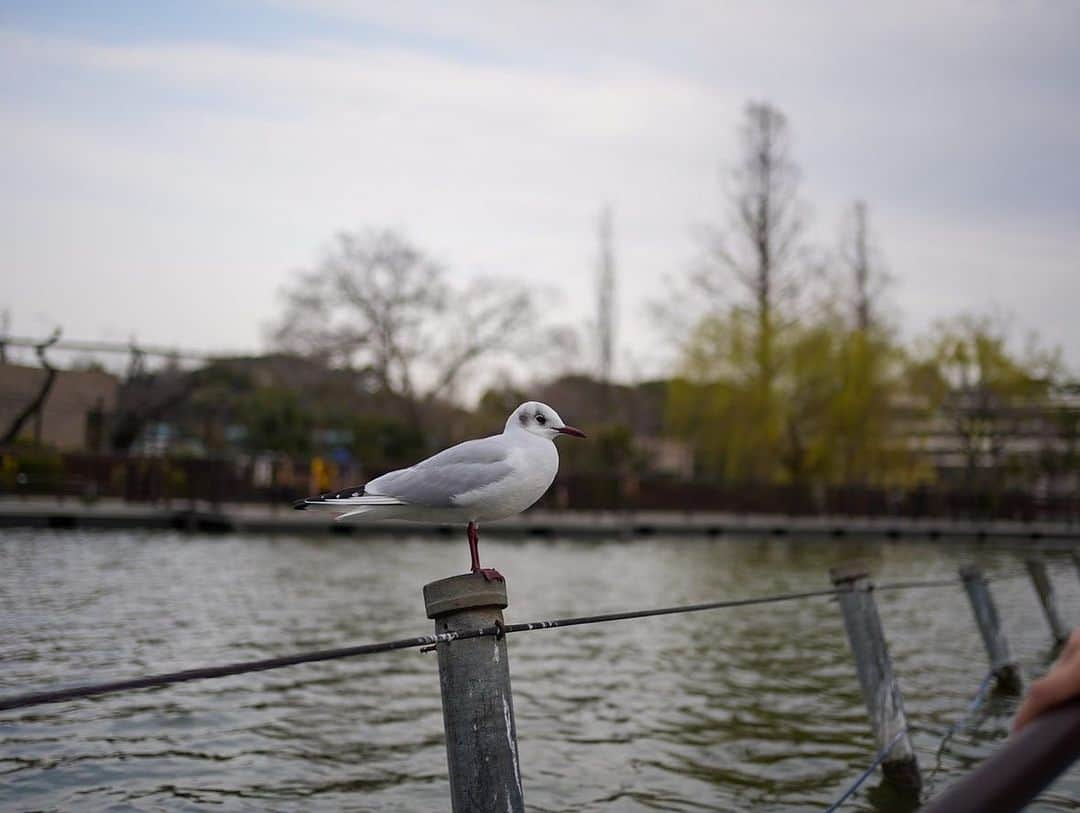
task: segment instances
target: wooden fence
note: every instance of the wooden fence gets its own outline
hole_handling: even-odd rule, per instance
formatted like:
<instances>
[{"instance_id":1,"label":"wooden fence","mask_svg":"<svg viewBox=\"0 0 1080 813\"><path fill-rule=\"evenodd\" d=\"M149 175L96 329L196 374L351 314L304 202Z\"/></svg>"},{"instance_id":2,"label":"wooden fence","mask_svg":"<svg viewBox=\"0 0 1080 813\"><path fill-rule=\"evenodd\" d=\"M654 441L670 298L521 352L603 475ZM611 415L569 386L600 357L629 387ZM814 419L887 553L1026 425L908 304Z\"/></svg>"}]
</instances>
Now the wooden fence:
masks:
<instances>
[{"instance_id":1,"label":"wooden fence","mask_svg":"<svg viewBox=\"0 0 1080 813\"><path fill-rule=\"evenodd\" d=\"M760 484L733 485L668 478L643 478L608 475L563 473L541 501L539 507L586 510L708 512L802 516L889 516L995 520L1080 522L1080 493L1048 495L1019 490L966 489L924 486L910 489L886 489L855 486L833 487ZM135 502L166 503L198 500L215 504L234 502L286 504L313 491L307 461L278 463L273 485L256 485L252 462L202 458L133 457L118 455L67 454L55 456L51 465L19 476L8 472L0 484L0 492L11 494L72 496L82 498L113 497ZM334 487L346 487L355 483L343 482Z\"/></svg>"}]
</instances>

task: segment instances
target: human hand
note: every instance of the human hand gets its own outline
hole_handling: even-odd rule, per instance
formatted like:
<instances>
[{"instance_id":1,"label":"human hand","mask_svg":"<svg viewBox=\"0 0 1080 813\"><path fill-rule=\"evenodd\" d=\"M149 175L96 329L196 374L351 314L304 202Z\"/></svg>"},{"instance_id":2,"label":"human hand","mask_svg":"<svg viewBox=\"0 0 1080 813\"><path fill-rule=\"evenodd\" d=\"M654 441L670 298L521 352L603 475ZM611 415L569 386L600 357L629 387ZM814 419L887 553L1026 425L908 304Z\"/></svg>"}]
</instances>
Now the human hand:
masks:
<instances>
[{"instance_id":1,"label":"human hand","mask_svg":"<svg viewBox=\"0 0 1080 813\"><path fill-rule=\"evenodd\" d=\"M1080 695L1080 628L1076 628L1070 636L1058 659L1044 677L1032 683L1022 704L1013 722L1012 729L1014 734L1018 732L1033 719L1050 709Z\"/></svg>"}]
</instances>

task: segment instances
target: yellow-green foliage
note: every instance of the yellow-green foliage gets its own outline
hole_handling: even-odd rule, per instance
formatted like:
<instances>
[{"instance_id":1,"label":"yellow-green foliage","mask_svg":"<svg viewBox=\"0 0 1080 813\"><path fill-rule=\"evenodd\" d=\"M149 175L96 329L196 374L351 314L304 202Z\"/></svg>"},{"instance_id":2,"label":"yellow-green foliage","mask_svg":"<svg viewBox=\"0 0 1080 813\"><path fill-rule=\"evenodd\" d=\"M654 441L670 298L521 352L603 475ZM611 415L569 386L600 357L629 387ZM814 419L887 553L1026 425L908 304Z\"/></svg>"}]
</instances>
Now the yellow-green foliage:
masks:
<instances>
[{"instance_id":1,"label":"yellow-green foliage","mask_svg":"<svg viewBox=\"0 0 1080 813\"><path fill-rule=\"evenodd\" d=\"M722 315L703 319L684 346L680 375L670 386L666 413L669 431L693 444L699 474L733 482L894 484L920 478L920 472L897 429L896 397L901 385L901 355L884 333L849 328L836 318L826 317L815 323L787 325L782 331L769 328L770 365L761 364L761 325L750 313L734 308Z\"/></svg>"},{"instance_id":2,"label":"yellow-green foliage","mask_svg":"<svg viewBox=\"0 0 1080 813\"><path fill-rule=\"evenodd\" d=\"M940 416L965 458L969 479L981 472L998 477L1009 472L1011 463L1006 452L1006 438L1020 433L1031 409L1044 405L1055 381L1062 375L1058 353L1030 346L1022 357L1009 351L1002 326L992 318L965 316L949 322L939 322L916 349L909 371L912 391L919 396L927 413Z\"/></svg>"},{"instance_id":3,"label":"yellow-green foliage","mask_svg":"<svg viewBox=\"0 0 1080 813\"><path fill-rule=\"evenodd\" d=\"M667 419L670 431L692 442L700 474L726 480L772 481L779 478L780 461L777 455L782 426L780 411L773 383L762 371L754 337L755 322L749 313L733 308L725 318L709 317L702 320L685 345L682 368L670 387L667 409Z\"/></svg>"}]
</instances>

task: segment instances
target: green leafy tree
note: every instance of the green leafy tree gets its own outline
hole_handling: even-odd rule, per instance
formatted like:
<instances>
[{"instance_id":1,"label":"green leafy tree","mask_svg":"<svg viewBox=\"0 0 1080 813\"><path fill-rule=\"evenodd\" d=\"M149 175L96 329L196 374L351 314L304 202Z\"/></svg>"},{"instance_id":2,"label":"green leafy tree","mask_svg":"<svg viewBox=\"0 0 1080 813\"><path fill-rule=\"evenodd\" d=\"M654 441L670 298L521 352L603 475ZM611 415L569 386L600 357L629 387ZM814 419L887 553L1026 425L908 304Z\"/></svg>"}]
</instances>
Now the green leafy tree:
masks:
<instances>
[{"instance_id":1,"label":"green leafy tree","mask_svg":"<svg viewBox=\"0 0 1080 813\"><path fill-rule=\"evenodd\" d=\"M775 346L779 363L770 400L765 402L753 376L753 321L744 311L732 310L726 319L704 320L686 346L680 375L670 384L667 411L669 430L694 445L699 473L724 480L793 483L885 484L910 480L915 462L898 430L901 417L898 405L902 369L900 352L882 332L852 328L830 315L789 326Z\"/></svg>"},{"instance_id":2,"label":"green leafy tree","mask_svg":"<svg viewBox=\"0 0 1080 813\"><path fill-rule=\"evenodd\" d=\"M675 322L685 322L687 313L704 312L681 337L681 370L669 396L668 415L670 428L695 444L699 472L724 479L772 481L801 468L806 461L797 446L802 440L785 417L781 386L785 373L788 334L794 324L794 304L806 272L802 242L805 208L798 194L800 172L791 155L790 132L785 114L767 103L752 102L746 106L740 131L740 154L726 178L727 218L722 224L706 229L707 253L704 262L688 276L689 291L683 290L679 305L661 309Z\"/></svg>"},{"instance_id":3,"label":"green leafy tree","mask_svg":"<svg viewBox=\"0 0 1080 813\"><path fill-rule=\"evenodd\" d=\"M905 432L905 416L902 408L903 384L903 352L884 331L872 327L864 329L856 327L839 333L831 355L830 366L835 388L827 406L827 417L824 429L831 455L828 480L836 483L880 486L910 483L927 477L927 470L918 463Z\"/></svg>"},{"instance_id":4,"label":"green leafy tree","mask_svg":"<svg viewBox=\"0 0 1080 813\"><path fill-rule=\"evenodd\" d=\"M912 389L920 396L924 407L930 415L939 417L964 461L964 481L970 485L981 483L1001 484L1010 466L1009 439L1023 435L1025 421L1048 408L1048 398L1060 373L1060 361L1056 353L1031 345L1023 357L1009 350L1005 328L999 320L983 316L964 316L954 320L939 322L917 351L909 372Z\"/></svg>"},{"instance_id":5,"label":"green leafy tree","mask_svg":"<svg viewBox=\"0 0 1080 813\"><path fill-rule=\"evenodd\" d=\"M772 481L779 477L779 453L782 419L771 387L767 390L761 386L756 363L756 325L753 314L733 307L726 317L711 316L703 318L684 345L681 369L669 388L667 419L669 430L691 443L695 451L696 468L703 476L729 481Z\"/></svg>"}]
</instances>

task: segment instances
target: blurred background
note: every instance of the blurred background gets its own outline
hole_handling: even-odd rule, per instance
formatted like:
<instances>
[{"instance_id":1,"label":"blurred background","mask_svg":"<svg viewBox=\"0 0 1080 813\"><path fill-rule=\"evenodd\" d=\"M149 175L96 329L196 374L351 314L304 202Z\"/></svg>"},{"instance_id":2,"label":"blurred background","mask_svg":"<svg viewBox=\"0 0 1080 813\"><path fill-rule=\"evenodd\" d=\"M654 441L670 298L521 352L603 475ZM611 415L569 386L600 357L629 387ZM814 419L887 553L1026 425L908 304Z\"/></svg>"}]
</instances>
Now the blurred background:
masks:
<instances>
[{"instance_id":1,"label":"blurred background","mask_svg":"<svg viewBox=\"0 0 1080 813\"><path fill-rule=\"evenodd\" d=\"M358 483L466 437L496 433L521 400L545 400L592 439L562 448L562 473L543 503L551 507L1064 518L1080 515L1080 7L1061 3L1000 4L457 3L450 6L334 2L12 3L0 7L0 436L2 492L152 501L287 502L290 498Z\"/></svg>"}]
</instances>

